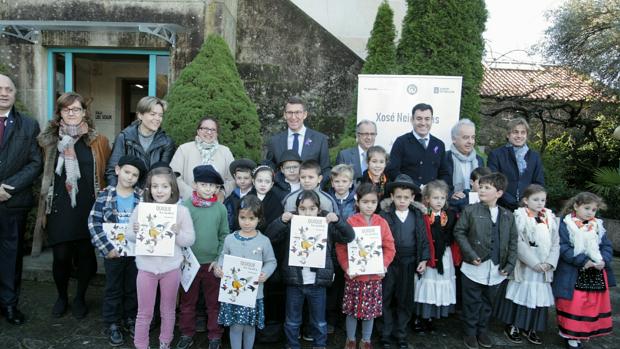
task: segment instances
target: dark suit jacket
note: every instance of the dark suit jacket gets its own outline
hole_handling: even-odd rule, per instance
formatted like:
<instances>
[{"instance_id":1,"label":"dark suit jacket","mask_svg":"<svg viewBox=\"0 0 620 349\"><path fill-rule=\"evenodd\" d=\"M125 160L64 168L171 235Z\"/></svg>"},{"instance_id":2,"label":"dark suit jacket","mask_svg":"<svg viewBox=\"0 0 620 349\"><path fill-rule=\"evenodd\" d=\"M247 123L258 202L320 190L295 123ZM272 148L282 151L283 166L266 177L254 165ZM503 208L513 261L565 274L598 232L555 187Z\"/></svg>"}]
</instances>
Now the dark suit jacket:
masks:
<instances>
[{"instance_id":1,"label":"dark suit jacket","mask_svg":"<svg viewBox=\"0 0 620 349\"><path fill-rule=\"evenodd\" d=\"M360 160L359 147L355 146L350 148L344 149L339 152L336 159L336 164L349 164L353 166L354 170L354 178L359 180L362 176L362 172Z\"/></svg>"},{"instance_id":2,"label":"dark suit jacket","mask_svg":"<svg viewBox=\"0 0 620 349\"><path fill-rule=\"evenodd\" d=\"M436 179L444 180L450 187L452 183L452 174L448 171L444 160L445 154L445 146L443 142L430 134L428 146L425 150L415 137L412 132L408 133L398 137L393 144L390 154L389 163L386 172L390 181L392 181L400 174L406 174L412 178L416 185L420 186Z\"/></svg>"},{"instance_id":3,"label":"dark suit jacket","mask_svg":"<svg viewBox=\"0 0 620 349\"><path fill-rule=\"evenodd\" d=\"M329 173L331 168L328 149L328 141L327 136L310 128L306 128L305 136L303 140L300 144L302 147L301 159L304 161L312 159L318 161L321 167L324 181L329 177ZM264 163L276 170L279 163L281 155L287 150L287 144L288 130L276 134L270 138L267 147L267 153Z\"/></svg>"}]
</instances>

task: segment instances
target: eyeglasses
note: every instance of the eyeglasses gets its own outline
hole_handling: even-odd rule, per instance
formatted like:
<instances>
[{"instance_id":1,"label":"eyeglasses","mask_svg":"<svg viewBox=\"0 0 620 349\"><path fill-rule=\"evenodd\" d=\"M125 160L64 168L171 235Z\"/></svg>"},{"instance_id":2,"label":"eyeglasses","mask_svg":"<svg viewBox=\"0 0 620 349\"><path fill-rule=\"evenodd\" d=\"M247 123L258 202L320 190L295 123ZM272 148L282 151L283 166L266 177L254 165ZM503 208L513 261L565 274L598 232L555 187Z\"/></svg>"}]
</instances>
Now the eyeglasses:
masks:
<instances>
[{"instance_id":1,"label":"eyeglasses","mask_svg":"<svg viewBox=\"0 0 620 349\"><path fill-rule=\"evenodd\" d=\"M362 133L358 132L357 135L361 137L374 137L378 134L376 133Z\"/></svg>"},{"instance_id":2,"label":"eyeglasses","mask_svg":"<svg viewBox=\"0 0 620 349\"><path fill-rule=\"evenodd\" d=\"M285 171L292 172L299 170L300 166L286 166L288 167L283 167L284 172Z\"/></svg>"},{"instance_id":3,"label":"eyeglasses","mask_svg":"<svg viewBox=\"0 0 620 349\"><path fill-rule=\"evenodd\" d=\"M213 133L217 132L217 129L214 128L202 127L197 128L201 131L203 131L209 133Z\"/></svg>"},{"instance_id":4,"label":"eyeglasses","mask_svg":"<svg viewBox=\"0 0 620 349\"><path fill-rule=\"evenodd\" d=\"M300 116L305 112L302 110L298 110L296 111L285 111L285 114L288 116Z\"/></svg>"},{"instance_id":5,"label":"eyeglasses","mask_svg":"<svg viewBox=\"0 0 620 349\"><path fill-rule=\"evenodd\" d=\"M75 108L62 108L61 111L62 114L69 114L74 113L72 114L77 114L81 113L84 109L77 107Z\"/></svg>"}]
</instances>

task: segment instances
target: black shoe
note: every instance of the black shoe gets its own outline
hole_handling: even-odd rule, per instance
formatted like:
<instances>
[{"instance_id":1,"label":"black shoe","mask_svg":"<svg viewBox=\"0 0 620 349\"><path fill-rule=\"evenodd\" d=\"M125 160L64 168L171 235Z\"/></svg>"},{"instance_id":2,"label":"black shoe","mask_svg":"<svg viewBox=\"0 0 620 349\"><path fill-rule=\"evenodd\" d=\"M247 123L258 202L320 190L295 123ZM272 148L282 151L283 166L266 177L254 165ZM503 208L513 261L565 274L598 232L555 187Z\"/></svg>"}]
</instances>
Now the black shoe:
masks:
<instances>
[{"instance_id":1,"label":"black shoe","mask_svg":"<svg viewBox=\"0 0 620 349\"><path fill-rule=\"evenodd\" d=\"M512 325L507 325L504 330L504 333L506 337L509 341L513 343L518 344L522 343L522 338L521 338L519 329Z\"/></svg>"},{"instance_id":2,"label":"black shoe","mask_svg":"<svg viewBox=\"0 0 620 349\"><path fill-rule=\"evenodd\" d=\"M221 340L219 339L214 339L209 341L208 349L220 349L221 347Z\"/></svg>"},{"instance_id":3,"label":"black shoe","mask_svg":"<svg viewBox=\"0 0 620 349\"><path fill-rule=\"evenodd\" d=\"M401 349L409 349L409 347L408 343L404 342L400 342L398 345L398 348Z\"/></svg>"},{"instance_id":4,"label":"black shoe","mask_svg":"<svg viewBox=\"0 0 620 349\"><path fill-rule=\"evenodd\" d=\"M418 318L416 318L413 323L412 326L414 332L420 333L425 331L425 327L422 321Z\"/></svg>"},{"instance_id":5,"label":"black shoe","mask_svg":"<svg viewBox=\"0 0 620 349\"><path fill-rule=\"evenodd\" d=\"M490 337L485 333L481 333L481 334L477 336L477 340L479 345L484 348L491 348L492 346L492 342Z\"/></svg>"},{"instance_id":6,"label":"black shoe","mask_svg":"<svg viewBox=\"0 0 620 349\"><path fill-rule=\"evenodd\" d=\"M73 316L77 319L81 319L85 318L88 312L88 309L83 299L75 299L72 304L72 312Z\"/></svg>"},{"instance_id":7,"label":"black shoe","mask_svg":"<svg viewBox=\"0 0 620 349\"><path fill-rule=\"evenodd\" d=\"M133 318L129 318L125 320L125 324L124 328L128 335L133 339L135 336L135 321Z\"/></svg>"},{"instance_id":8,"label":"black shoe","mask_svg":"<svg viewBox=\"0 0 620 349\"><path fill-rule=\"evenodd\" d=\"M424 327L427 332L431 333L435 332L435 328L431 319L428 319L424 321Z\"/></svg>"},{"instance_id":9,"label":"black shoe","mask_svg":"<svg viewBox=\"0 0 620 349\"><path fill-rule=\"evenodd\" d=\"M469 349L478 349L478 341L476 337L474 336L465 336L464 339L464 343L466 348Z\"/></svg>"},{"instance_id":10,"label":"black shoe","mask_svg":"<svg viewBox=\"0 0 620 349\"><path fill-rule=\"evenodd\" d=\"M383 349L391 349L391 343L387 342L386 344L386 342L382 342L381 344Z\"/></svg>"},{"instance_id":11,"label":"black shoe","mask_svg":"<svg viewBox=\"0 0 620 349\"><path fill-rule=\"evenodd\" d=\"M124 340L123 335L120 328L115 324L113 324L108 328L108 332L109 344L114 347L120 346L124 344Z\"/></svg>"},{"instance_id":12,"label":"black shoe","mask_svg":"<svg viewBox=\"0 0 620 349\"><path fill-rule=\"evenodd\" d=\"M14 325L20 325L24 324L25 320L25 318L23 314L14 306L10 306L1 310L2 314L5 318L8 323Z\"/></svg>"},{"instance_id":13,"label":"black shoe","mask_svg":"<svg viewBox=\"0 0 620 349\"><path fill-rule=\"evenodd\" d=\"M526 338L530 343L538 345L542 344L542 341L535 331L531 330L527 332Z\"/></svg>"},{"instance_id":14,"label":"black shoe","mask_svg":"<svg viewBox=\"0 0 620 349\"><path fill-rule=\"evenodd\" d=\"M58 298L55 303L52 309L52 316L55 318L59 318L63 316L67 309L67 303L68 303L67 299L59 298Z\"/></svg>"},{"instance_id":15,"label":"black shoe","mask_svg":"<svg viewBox=\"0 0 620 349\"><path fill-rule=\"evenodd\" d=\"M193 337L189 336L182 335L176 346L176 349L188 349L193 345L194 341L193 342Z\"/></svg>"}]
</instances>

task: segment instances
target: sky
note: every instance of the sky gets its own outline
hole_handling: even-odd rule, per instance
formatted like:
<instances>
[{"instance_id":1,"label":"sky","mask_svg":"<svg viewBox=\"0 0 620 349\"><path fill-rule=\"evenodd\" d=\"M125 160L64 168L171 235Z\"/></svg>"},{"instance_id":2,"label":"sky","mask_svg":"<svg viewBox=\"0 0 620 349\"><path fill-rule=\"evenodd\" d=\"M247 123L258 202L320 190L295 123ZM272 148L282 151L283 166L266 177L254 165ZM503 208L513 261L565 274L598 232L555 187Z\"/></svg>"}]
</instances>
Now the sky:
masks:
<instances>
[{"instance_id":1,"label":"sky","mask_svg":"<svg viewBox=\"0 0 620 349\"><path fill-rule=\"evenodd\" d=\"M486 4L489 14L484 35L486 43L486 53L485 60L509 60L521 62L544 63L544 58L539 55L531 55L524 51L530 52L533 45L543 42L545 29L551 24L545 17L547 11L558 8L566 0L486 0Z\"/></svg>"}]
</instances>

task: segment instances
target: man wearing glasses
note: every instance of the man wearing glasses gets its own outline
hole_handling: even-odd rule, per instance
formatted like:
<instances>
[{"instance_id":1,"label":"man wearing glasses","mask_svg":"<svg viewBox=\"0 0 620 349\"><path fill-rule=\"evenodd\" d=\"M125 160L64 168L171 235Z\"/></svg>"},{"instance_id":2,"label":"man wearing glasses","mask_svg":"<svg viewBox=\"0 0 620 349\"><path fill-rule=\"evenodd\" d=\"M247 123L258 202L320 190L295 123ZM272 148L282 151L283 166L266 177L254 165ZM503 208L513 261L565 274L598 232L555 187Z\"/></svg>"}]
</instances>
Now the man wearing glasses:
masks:
<instances>
[{"instance_id":1,"label":"man wearing glasses","mask_svg":"<svg viewBox=\"0 0 620 349\"><path fill-rule=\"evenodd\" d=\"M377 128L375 122L368 120L361 120L356 127L356 135L357 147L353 147L345 149L339 152L336 159L336 164L351 164L354 168L354 176L356 181L360 180L363 172L367 169L366 152L369 148L375 145L375 141L377 134Z\"/></svg>"},{"instance_id":2,"label":"man wearing glasses","mask_svg":"<svg viewBox=\"0 0 620 349\"><path fill-rule=\"evenodd\" d=\"M303 101L300 97L293 96L288 99L285 107L283 116L287 123L288 129L272 136L267 145L267 151L264 163L277 170L276 166L281 163L283 153L287 150L292 150L298 153L303 161L310 160L315 160L320 163L323 181L327 181L331 167L329 157L327 136L317 131L305 127L304 122L308 115Z\"/></svg>"}]
</instances>

